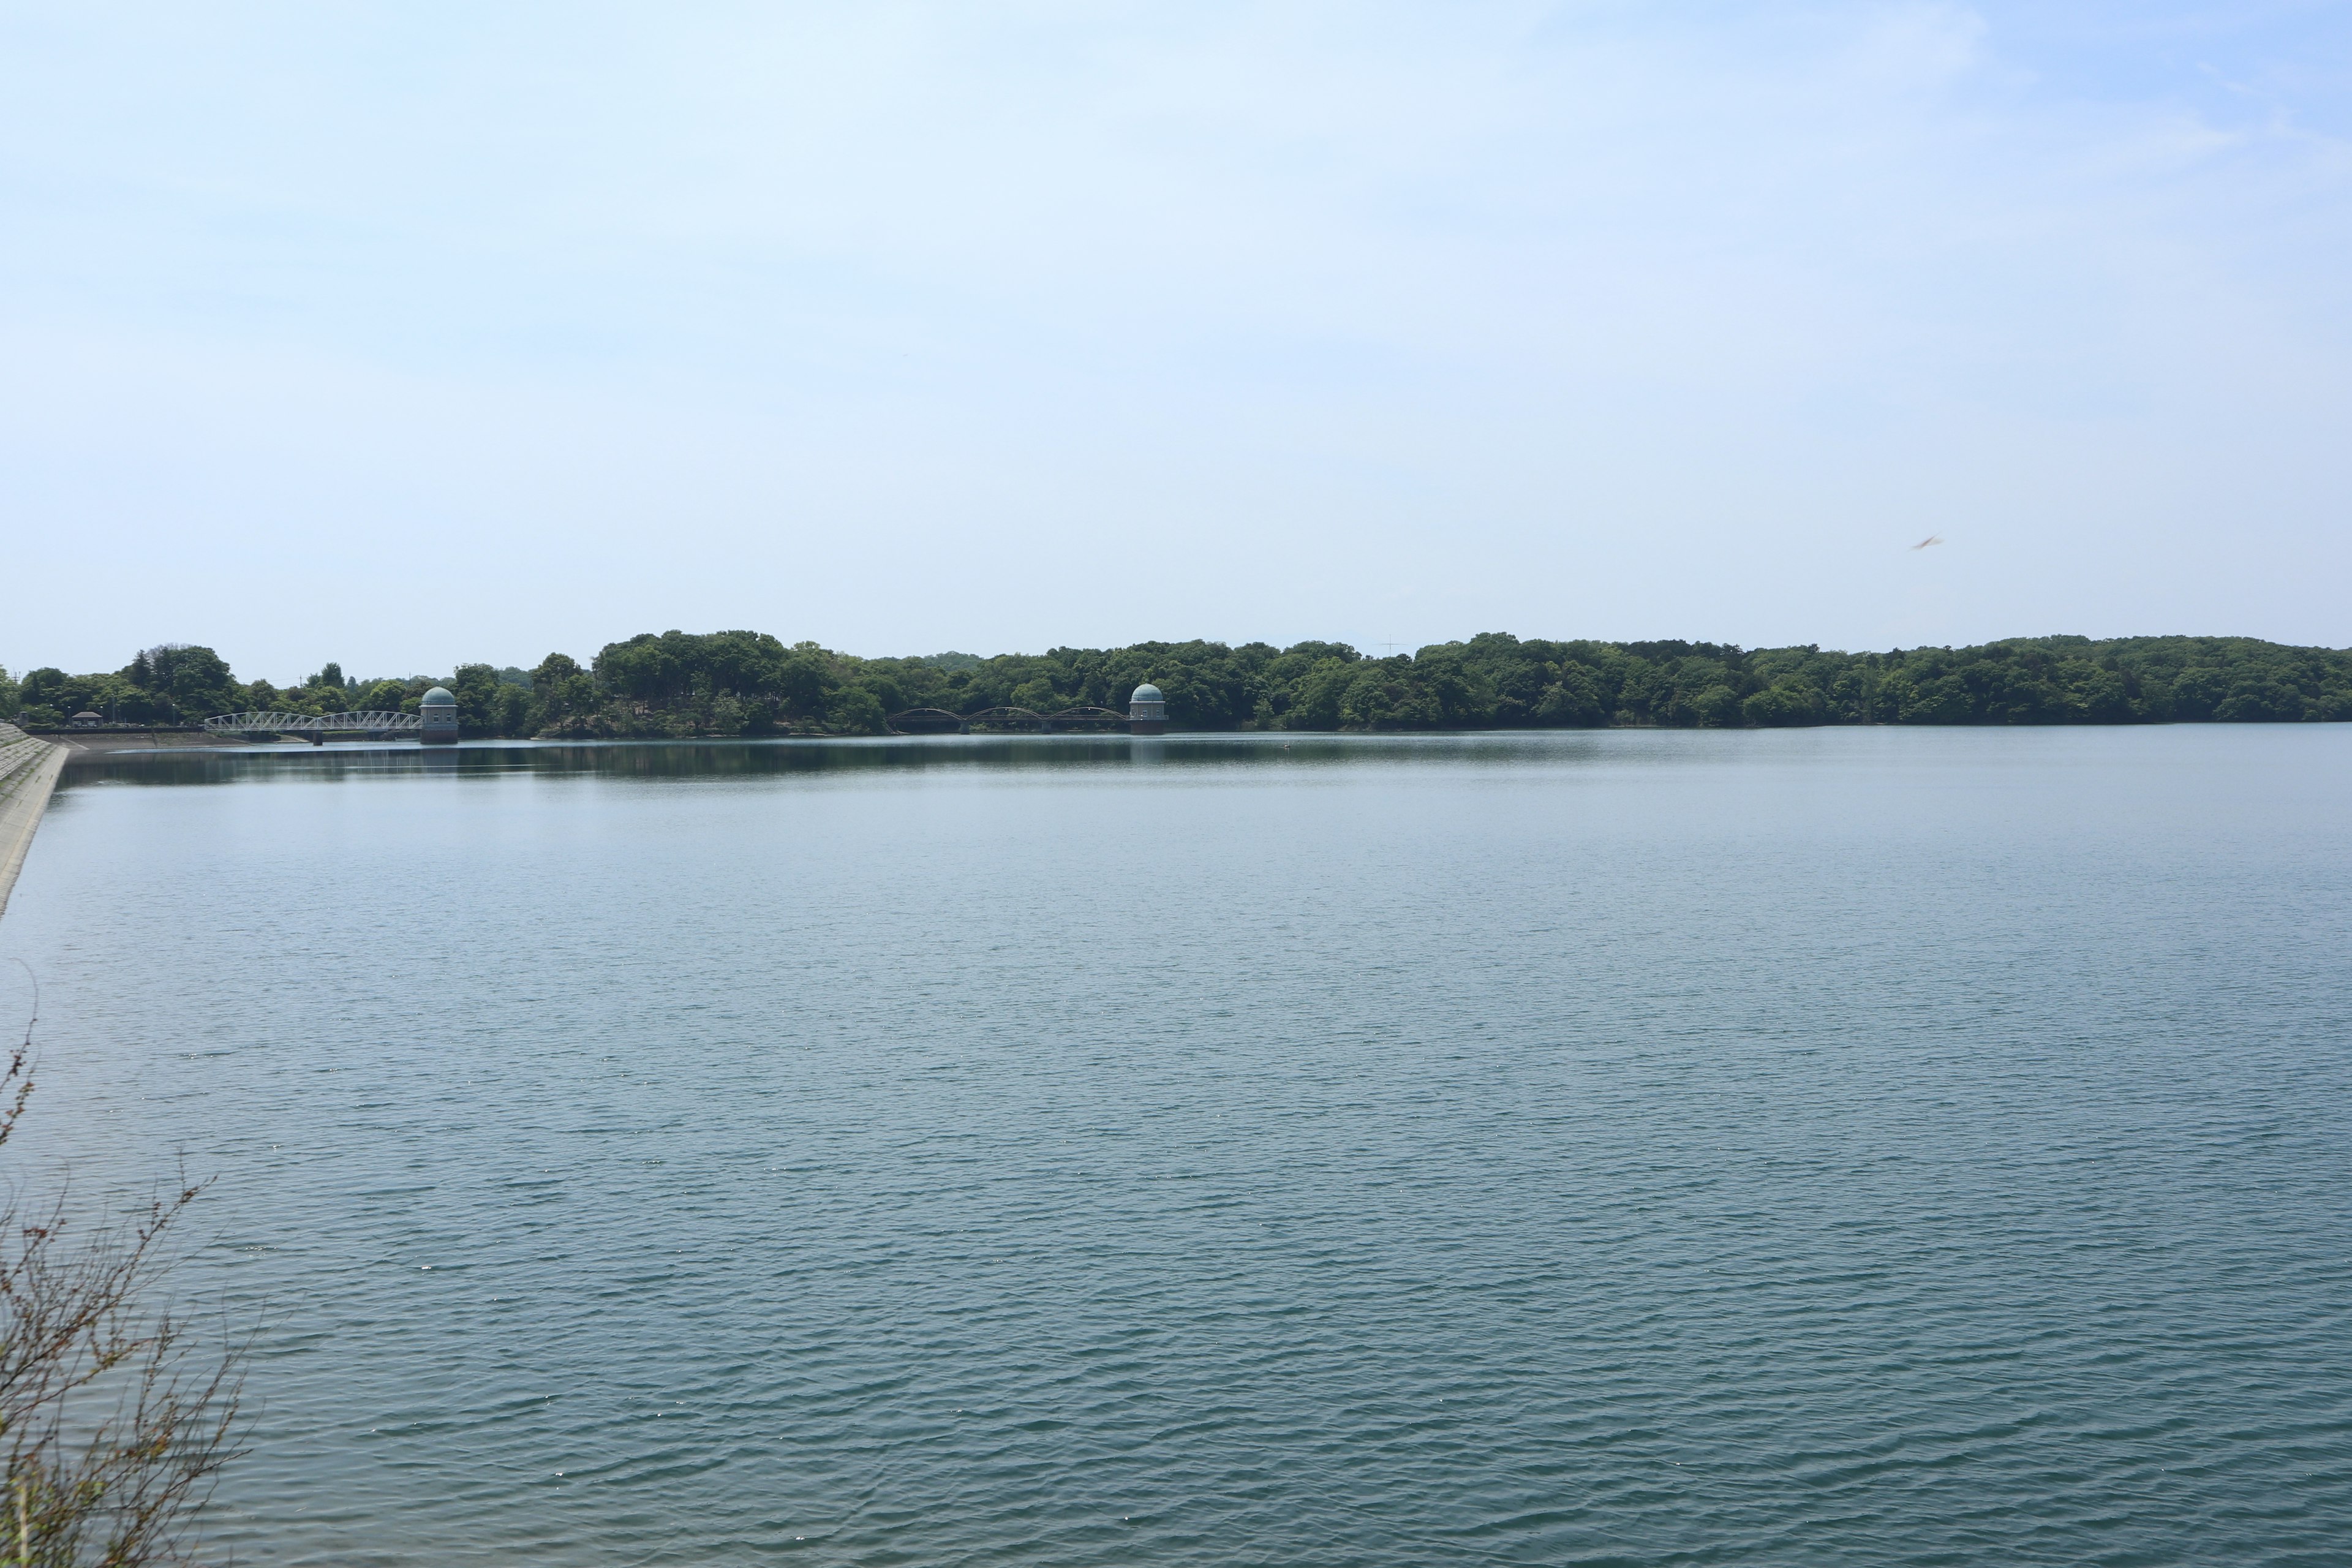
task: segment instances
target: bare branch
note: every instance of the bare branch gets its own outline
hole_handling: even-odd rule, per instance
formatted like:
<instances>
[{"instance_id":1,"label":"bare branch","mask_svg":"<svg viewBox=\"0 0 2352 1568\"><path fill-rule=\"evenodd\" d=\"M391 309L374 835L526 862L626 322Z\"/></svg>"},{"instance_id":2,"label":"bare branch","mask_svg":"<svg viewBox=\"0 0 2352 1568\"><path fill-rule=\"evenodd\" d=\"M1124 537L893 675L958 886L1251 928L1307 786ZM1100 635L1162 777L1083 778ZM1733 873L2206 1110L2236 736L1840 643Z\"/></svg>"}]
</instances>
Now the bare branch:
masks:
<instances>
[{"instance_id":1,"label":"bare branch","mask_svg":"<svg viewBox=\"0 0 2352 1568\"><path fill-rule=\"evenodd\" d=\"M174 1226L209 1185L181 1177L124 1217L79 1227L67 1192L27 1213L14 1197L0 1205L0 1455L5 1460L5 1551L10 1568L129 1568L194 1561L197 1521L223 1466L239 1454L241 1373L247 1346L228 1337L193 1336L185 1321L157 1305ZM17 1125L32 1094L30 1024L0 1078L0 1144Z\"/></svg>"}]
</instances>

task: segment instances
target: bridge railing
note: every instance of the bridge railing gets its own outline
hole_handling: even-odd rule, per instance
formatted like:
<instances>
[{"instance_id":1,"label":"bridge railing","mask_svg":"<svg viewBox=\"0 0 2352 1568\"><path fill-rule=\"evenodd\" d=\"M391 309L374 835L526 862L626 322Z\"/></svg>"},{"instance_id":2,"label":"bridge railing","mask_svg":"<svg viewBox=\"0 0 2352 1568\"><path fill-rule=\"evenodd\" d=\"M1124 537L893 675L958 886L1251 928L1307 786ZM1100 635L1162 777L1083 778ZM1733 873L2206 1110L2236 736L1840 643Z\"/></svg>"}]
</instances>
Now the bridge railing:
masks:
<instances>
[{"instance_id":1,"label":"bridge railing","mask_svg":"<svg viewBox=\"0 0 2352 1568\"><path fill-rule=\"evenodd\" d=\"M204 721L203 728L212 734L243 737L279 734L322 735L352 734L396 735L421 732L421 720L418 715L387 710L364 710L320 715L280 711L256 711L215 716Z\"/></svg>"}]
</instances>

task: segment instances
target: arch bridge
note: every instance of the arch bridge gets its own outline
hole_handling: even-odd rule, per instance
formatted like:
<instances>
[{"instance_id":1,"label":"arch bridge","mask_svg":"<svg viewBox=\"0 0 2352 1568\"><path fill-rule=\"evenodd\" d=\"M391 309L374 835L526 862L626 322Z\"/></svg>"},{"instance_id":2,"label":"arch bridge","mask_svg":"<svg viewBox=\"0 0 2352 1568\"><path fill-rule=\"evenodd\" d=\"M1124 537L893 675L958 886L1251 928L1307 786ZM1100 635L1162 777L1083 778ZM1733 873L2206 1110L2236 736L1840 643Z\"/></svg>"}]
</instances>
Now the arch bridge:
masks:
<instances>
[{"instance_id":1,"label":"arch bridge","mask_svg":"<svg viewBox=\"0 0 2352 1568\"><path fill-rule=\"evenodd\" d=\"M291 736L321 745L329 738L391 739L417 738L422 731L419 715L384 710L366 710L320 715L290 712L247 712L218 716L204 721L203 729L212 734L258 742Z\"/></svg>"},{"instance_id":2,"label":"arch bridge","mask_svg":"<svg viewBox=\"0 0 2352 1568\"><path fill-rule=\"evenodd\" d=\"M910 735L963 733L1028 732L1033 733L1124 731L1129 724L1129 716L1108 708L1082 705L1045 714L1021 707L998 706L964 715L935 708L916 709L889 716L886 722L891 733Z\"/></svg>"}]
</instances>

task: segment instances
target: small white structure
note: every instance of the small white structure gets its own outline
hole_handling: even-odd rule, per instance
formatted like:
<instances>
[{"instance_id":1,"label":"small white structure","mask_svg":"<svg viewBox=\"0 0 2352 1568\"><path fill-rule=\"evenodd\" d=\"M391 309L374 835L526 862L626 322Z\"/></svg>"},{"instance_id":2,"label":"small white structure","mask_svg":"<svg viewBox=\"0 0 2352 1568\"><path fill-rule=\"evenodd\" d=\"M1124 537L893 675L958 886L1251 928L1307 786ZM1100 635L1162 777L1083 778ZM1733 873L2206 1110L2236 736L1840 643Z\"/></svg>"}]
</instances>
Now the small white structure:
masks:
<instances>
[{"instance_id":1,"label":"small white structure","mask_svg":"<svg viewBox=\"0 0 2352 1568\"><path fill-rule=\"evenodd\" d=\"M425 744L455 744L458 738L456 698L446 687L435 686L421 697L419 711L421 724L420 742Z\"/></svg>"},{"instance_id":2,"label":"small white structure","mask_svg":"<svg viewBox=\"0 0 2352 1568\"><path fill-rule=\"evenodd\" d=\"M1132 734L1164 734L1167 729L1165 702L1161 691L1154 685L1147 683L1137 687L1131 695L1129 707L1129 729Z\"/></svg>"}]
</instances>

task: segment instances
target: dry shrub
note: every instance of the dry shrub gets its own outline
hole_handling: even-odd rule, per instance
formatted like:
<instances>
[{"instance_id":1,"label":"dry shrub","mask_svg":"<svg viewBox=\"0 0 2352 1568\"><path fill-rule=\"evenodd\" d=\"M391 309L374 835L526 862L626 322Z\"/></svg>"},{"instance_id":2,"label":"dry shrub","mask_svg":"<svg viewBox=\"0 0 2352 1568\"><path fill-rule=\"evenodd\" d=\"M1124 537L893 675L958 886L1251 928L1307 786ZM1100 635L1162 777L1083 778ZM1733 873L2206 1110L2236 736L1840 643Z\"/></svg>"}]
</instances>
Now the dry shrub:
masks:
<instances>
[{"instance_id":1,"label":"dry shrub","mask_svg":"<svg viewBox=\"0 0 2352 1568\"><path fill-rule=\"evenodd\" d=\"M201 1543L196 1524L223 1466L237 1455L242 1345L196 1329L160 1302L173 1231L207 1184L185 1181L184 1177L131 1213L83 1224L68 1212L67 1196L29 1203L14 1185L0 1206L0 1446L6 1455L5 1494L0 1497L0 1568L120 1568L194 1562ZM0 1077L0 1146L16 1131L32 1098L31 1026Z\"/></svg>"}]
</instances>

